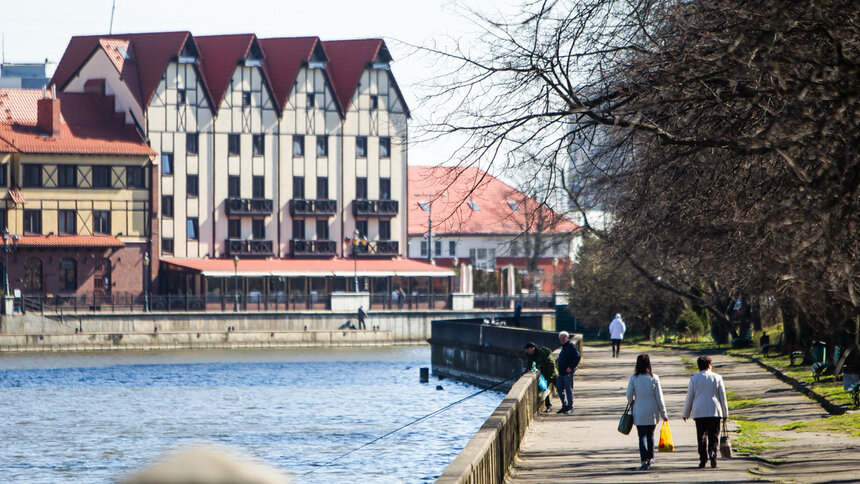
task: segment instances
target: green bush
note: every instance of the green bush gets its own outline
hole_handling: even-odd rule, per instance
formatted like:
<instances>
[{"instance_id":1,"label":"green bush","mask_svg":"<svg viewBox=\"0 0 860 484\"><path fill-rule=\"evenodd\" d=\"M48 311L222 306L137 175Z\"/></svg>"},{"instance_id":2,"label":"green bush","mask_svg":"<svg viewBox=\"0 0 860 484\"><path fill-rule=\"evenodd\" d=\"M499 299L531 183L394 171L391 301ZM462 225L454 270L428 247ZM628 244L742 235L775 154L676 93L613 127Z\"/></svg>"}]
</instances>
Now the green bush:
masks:
<instances>
[{"instance_id":1,"label":"green bush","mask_svg":"<svg viewBox=\"0 0 860 484\"><path fill-rule=\"evenodd\" d=\"M680 335L687 335L696 341L704 333L707 327L707 323L705 318L691 307L687 307L680 314L676 321L676 329Z\"/></svg>"}]
</instances>

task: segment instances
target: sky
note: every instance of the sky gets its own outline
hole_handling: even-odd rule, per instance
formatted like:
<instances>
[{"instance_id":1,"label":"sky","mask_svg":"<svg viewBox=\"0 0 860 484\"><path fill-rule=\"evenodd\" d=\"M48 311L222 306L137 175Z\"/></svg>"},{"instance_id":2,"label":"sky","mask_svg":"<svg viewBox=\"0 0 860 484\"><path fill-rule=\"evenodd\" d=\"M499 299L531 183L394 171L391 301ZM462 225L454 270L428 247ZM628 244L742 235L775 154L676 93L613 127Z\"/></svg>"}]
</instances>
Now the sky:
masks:
<instances>
[{"instance_id":1,"label":"sky","mask_svg":"<svg viewBox=\"0 0 860 484\"><path fill-rule=\"evenodd\" d=\"M393 57L392 69L413 115L409 151L410 165L432 165L446 161L458 143L454 138L419 142L422 120L427 112L437 107L420 104L423 93L419 85L439 70L436 60L415 51L407 45L430 45L453 38L466 40L479 29L452 0L318 0L306 1L284 0L114 0L113 33L127 33L161 31L189 31L194 35L253 33L260 37L317 36L324 40L377 37L384 38ZM4 41L5 62L58 62L73 35L105 34L109 32L113 0L0 0L0 28ZM494 9L502 0L467 0L469 8Z\"/></svg>"}]
</instances>

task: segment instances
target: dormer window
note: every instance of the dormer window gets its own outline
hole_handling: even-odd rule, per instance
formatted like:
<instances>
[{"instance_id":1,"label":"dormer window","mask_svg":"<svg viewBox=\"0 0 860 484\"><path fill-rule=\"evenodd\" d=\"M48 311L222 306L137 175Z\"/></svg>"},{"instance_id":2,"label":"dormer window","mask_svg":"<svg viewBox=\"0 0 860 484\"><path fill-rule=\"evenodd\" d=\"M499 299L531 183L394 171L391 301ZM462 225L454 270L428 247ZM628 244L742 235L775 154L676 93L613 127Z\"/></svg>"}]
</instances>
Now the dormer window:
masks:
<instances>
[{"instance_id":1,"label":"dormer window","mask_svg":"<svg viewBox=\"0 0 860 484\"><path fill-rule=\"evenodd\" d=\"M244 60L244 65L247 67L262 67L263 54L258 44L255 41L251 46L248 54Z\"/></svg>"},{"instance_id":2,"label":"dormer window","mask_svg":"<svg viewBox=\"0 0 860 484\"><path fill-rule=\"evenodd\" d=\"M430 210L430 203L425 201L419 201L418 203L421 209L426 212Z\"/></svg>"},{"instance_id":3,"label":"dormer window","mask_svg":"<svg viewBox=\"0 0 860 484\"><path fill-rule=\"evenodd\" d=\"M513 201L507 201L507 203L513 212L514 211L519 211L519 207L517 203Z\"/></svg>"},{"instance_id":4,"label":"dormer window","mask_svg":"<svg viewBox=\"0 0 860 484\"><path fill-rule=\"evenodd\" d=\"M470 200L470 201L467 202L467 204L474 212L480 211L480 207L475 202Z\"/></svg>"},{"instance_id":5,"label":"dormer window","mask_svg":"<svg viewBox=\"0 0 860 484\"><path fill-rule=\"evenodd\" d=\"M325 61L323 61L312 60L308 62L308 68L315 69L324 69L325 65Z\"/></svg>"},{"instance_id":6,"label":"dormer window","mask_svg":"<svg viewBox=\"0 0 860 484\"><path fill-rule=\"evenodd\" d=\"M247 67L261 67L262 63L262 59L254 59L249 57L244 60L244 65Z\"/></svg>"},{"instance_id":7,"label":"dormer window","mask_svg":"<svg viewBox=\"0 0 860 484\"><path fill-rule=\"evenodd\" d=\"M177 58L177 61L182 64L195 64L198 57L198 53L196 49L190 40L185 44L185 45L180 53Z\"/></svg>"},{"instance_id":8,"label":"dormer window","mask_svg":"<svg viewBox=\"0 0 860 484\"><path fill-rule=\"evenodd\" d=\"M124 60L132 60L130 55L126 48L122 46L117 46L116 49L117 51Z\"/></svg>"}]
</instances>

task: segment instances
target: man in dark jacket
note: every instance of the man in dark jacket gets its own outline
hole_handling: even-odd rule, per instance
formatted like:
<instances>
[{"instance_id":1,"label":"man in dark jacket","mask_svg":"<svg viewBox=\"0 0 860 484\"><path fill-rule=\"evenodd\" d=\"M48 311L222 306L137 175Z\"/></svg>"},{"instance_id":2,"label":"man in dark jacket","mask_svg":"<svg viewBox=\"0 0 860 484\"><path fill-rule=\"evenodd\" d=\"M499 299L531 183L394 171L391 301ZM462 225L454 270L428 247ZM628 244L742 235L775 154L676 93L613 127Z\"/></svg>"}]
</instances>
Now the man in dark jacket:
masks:
<instances>
[{"instance_id":1,"label":"man in dark jacket","mask_svg":"<svg viewBox=\"0 0 860 484\"><path fill-rule=\"evenodd\" d=\"M558 375L554 361L551 355L551 350L546 347L537 347L534 342L529 342L524 348L527 360L527 367L531 368L533 364L547 381L548 389L550 384L554 384ZM545 400L545 413L551 410L550 392L548 391Z\"/></svg>"},{"instance_id":2,"label":"man in dark jacket","mask_svg":"<svg viewBox=\"0 0 860 484\"><path fill-rule=\"evenodd\" d=\"M574 373L581 359L581 355L575 345L570 340L569 333L565 331L559 332L559 340L561 345L561 349L558 360L558 369L559 375L556 383L556 387L563 406L557 413L571 415L573 414L573 389Z\"/></svg>"}]
</instances>

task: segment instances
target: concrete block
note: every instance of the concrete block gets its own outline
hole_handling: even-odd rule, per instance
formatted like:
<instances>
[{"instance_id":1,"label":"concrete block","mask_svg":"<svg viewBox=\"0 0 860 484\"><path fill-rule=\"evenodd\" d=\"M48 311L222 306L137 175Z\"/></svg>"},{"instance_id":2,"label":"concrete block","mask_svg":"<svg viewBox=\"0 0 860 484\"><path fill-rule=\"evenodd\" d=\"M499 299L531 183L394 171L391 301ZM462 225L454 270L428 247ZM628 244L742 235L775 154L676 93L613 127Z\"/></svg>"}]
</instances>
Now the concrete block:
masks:
<instances>
[{"instance_id":1,"label":"concrete block","mask_svg":"<svg viewBox=\"0 0 860 484\"><path fill-rule=\"evenodd\" d=\"M452 296L452 309L455 311L468 311L474 309L474 294L468 293L453 293Z\"/></svg>"},{"instance_id":2,"label":"concrete block","mask_svg":"<svg viewBox=\"0 0 860 484\"><path fill-rule=\"evenodd\" d=\"M358 311L359 306L363 306L366 311L370 306L370 294L366 292L353 293L333 292L331 295L331 311Z\"/></svg>"}]
</instances>

